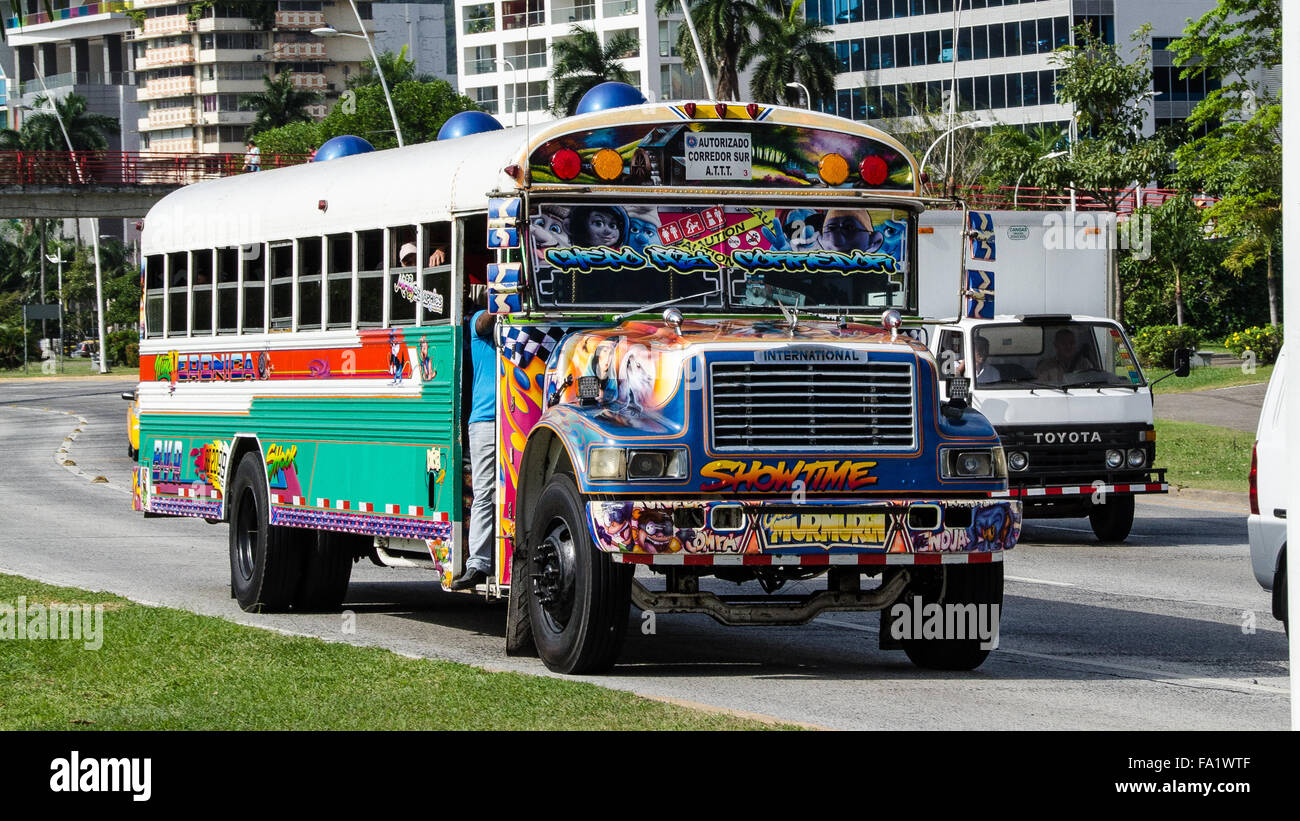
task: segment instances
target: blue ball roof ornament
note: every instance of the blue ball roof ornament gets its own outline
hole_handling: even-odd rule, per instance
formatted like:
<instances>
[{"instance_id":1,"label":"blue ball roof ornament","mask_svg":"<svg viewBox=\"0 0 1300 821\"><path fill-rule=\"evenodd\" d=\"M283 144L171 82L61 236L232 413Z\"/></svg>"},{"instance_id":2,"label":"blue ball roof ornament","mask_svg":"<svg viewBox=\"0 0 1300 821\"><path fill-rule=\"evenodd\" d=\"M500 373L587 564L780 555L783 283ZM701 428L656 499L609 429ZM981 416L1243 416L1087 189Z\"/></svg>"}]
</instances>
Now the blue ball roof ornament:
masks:
<instances>
[{"instance_id":1,"label":"blue ball roof ornament","mask_svg":"<svg viewBox=\"0 0 1300 821\"><path fill-rule=\"evenodd\" d=\"M318 148L312 161L319 162L363 153L374 152L374 147L366 140L357 136L347 135L341 135L328 140Z\"/></svg>"},{"instance_id":2,"label":"blue ball roof ornament","mask_svg":"<svg viewBox=\"0 0 1300 821\"><path fill-rule=\"evenodd\" d=\"M437 137L438 141L458 138L479 133L502 130L503 126L491 115L481 111L465 111L456 114L446 120L440 129Z\"/></svg>"},{"instance_id":3,"label":"blue ball roof ornament","mask_svg":"<svg viewBox=\"0 0 1300 821\"><path fill-rule=\"evenodd\" d=\"M576 108L576 114L583 114L623 107L638 105L646 103L646 99L639 89L626 83L610 81L598 84L585 93Z\"/></svg>"}]
</instances>

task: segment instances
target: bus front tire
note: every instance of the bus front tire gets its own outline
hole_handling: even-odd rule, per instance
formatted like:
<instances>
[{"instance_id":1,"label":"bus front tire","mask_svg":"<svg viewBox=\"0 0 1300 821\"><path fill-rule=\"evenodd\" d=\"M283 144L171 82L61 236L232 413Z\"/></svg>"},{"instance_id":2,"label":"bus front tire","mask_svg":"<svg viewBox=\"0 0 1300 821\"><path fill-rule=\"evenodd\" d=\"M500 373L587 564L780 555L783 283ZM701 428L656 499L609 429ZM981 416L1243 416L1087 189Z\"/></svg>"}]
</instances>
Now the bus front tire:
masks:
<instances>
[{"instance_id":1,"label":"bus front tire","mask_svg":"<svg viewBox=\"0 0 1300 821\"><path fill-rule=\"evenodd\" d=\"M248 453L240 462L232 483L229 543L230 551L232 594L245 612L274 612L286 610L293 604L302 568L301 532L269 524L269 499L260 453Z\"/></svg>"},{"instance_id":2,"label":"bus front tire","mask_svg":"<svg viewBox=\"0 0 1300 821\"><path fill-rule=\"evenodd\" d=\"M899 600L911 607L916 606L915 597L920 596L922 608L931 603L981 606L998 605L999 618L1003 596L1003 566L1000 561L983 564L948 565L935 568L913 568L916 580ZM979 667L989 655L990 649L982 648L980 638L963 639L910 639L900 642L910 661L922 668L951 671L968 671ZM992 616L981 617L977 615L977 621L992 625Z\"/></svg>"},{"instance_id":3,"label":"bus front tire","mask_svg":"<svg viewBox=\"0 0 1300 821\"><path fill-rule=\"evenodd\" d=\"M1134 495L1108 495L1103 504L1094 504L1089 511L1089 521L1096 537L1102 542L1123 542L1129 534L1134 520L1135 508L1135 499Z\"/></svg>"},{"instance_id":4,"label":"bus front tire","mask_svg":"<svg viewBox=\"0 0 1300 821\"><path fill-rule=\"evenodd\" d=\"M549 670L569 674L591 673L608 669L615 663L626 633L630 604L631 566L615 563L595 548L588 529L585 502L571 476L556 473L548 481L538 499L527 540L527 575L511 582L528 585L527 598L528 615L537 652Z\"/></svg>"}]
</instances>

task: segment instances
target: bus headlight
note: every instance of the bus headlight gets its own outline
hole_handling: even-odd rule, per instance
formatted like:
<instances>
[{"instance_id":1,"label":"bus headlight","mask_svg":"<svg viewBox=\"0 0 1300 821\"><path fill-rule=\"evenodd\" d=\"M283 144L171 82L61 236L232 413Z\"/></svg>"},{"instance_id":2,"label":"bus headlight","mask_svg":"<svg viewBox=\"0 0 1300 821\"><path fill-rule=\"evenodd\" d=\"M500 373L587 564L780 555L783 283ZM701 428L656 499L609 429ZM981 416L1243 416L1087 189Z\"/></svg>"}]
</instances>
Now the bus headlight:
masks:
<instances>
[{"instance_id":1,"label":"bus headlight","mask_svg":"<svg viewBox=\"0 0 1300 821\"><path fill-rule=\"evenodd\" d=\"M1127 450L1127 463L1130 468L1140 468L1146 465L1146 454L1145 450L1138 448Z\"/></svg>"},{"instance_id":2,"label":"bus headlight","mask_svg":"<svg viewBox=\"0 0 1300 821\"><path fill-rule=\"evenodd\" d=\"M1005 477L1007 468L1006 459L1002 447L971 449L948 448L944 451L943 468L944 478L990 478Z\"/></svg>"},{"instance_id":3,"label":"bus headlight","mask_svg":"<svg viewBox=\"0 0 1300 821\"><path fill-rule=\"evenodd\" d=\"M588 475L595 480L627 479L636 480L663 479L686 479L688 461L686 448L634 449L630 450L619 447L592 447L588 459Z\"/></svg>"},{"instance_id":4,"label":"bus headlight","mask_svg":"<svg viewBox=\"0 0 1300 821\"><path fill-rule=\"evenodd\" d=\"M591 479L623 479L625 475L625 452L623 448L613 447L595 447L590 450L588 458L588 474Z\"/></svg>"},{"instance_id":5,"label":"bus headlight","mask_svg":"<svg viewBox=\"0 0 1300 821\"><path fill-rule=\"evenodd\" d=\"M1108 449L1105 454L1105 460L1107 468L1117 469L1123 466L1126 457L1124 451L1116 449Z\"/></svg>"}]
</instances>

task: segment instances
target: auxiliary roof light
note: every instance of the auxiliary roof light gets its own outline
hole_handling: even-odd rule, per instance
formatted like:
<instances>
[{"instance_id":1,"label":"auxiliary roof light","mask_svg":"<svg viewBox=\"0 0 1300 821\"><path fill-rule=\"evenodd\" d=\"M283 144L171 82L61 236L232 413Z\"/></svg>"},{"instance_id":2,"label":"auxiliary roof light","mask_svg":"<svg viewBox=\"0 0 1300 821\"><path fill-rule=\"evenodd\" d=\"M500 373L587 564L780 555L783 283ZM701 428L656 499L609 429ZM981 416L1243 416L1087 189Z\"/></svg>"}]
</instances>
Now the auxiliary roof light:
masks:
<instances>
[{"instance_id":1,"label":"auxiliary roof light","mask_svg":"<svg viewBox=\"0 0 1300 821\"><path fill-rule=\"evenodd\" d=\"M577 177L581 170L581 159L577 152L568 148L561 148L551 157L551 167L556 176L565 181L572 180Z\"/></svg>"},{"instance_id":2,"label":"auxiliary roof light","mask_svg":"<svg viewBox=\"0 0 1300 821\"><path fill-rule=\"evenodd\" d=\"M622 173L624 164L621 155L615 150L608 148L602 148L595 155L592 161L593 170L600 179L608 181L616 180Z\"/></svg>"},{"instance_id":3,"label":"auxiliary roof light","mask_svg":"<svg viewBox=\"0 0 1300 821\"><path fill-rule=\"evenodd\" d=\"M863 181L869 185L876 186L882 184L888 176L888 166L882 158L876 155L868 155L862 159L859 170Z\"/></svg>"},{"instance_id":4,"label":"auxiliary roof light","mask_svg":"<svg viewBox=\"0 0 1300 821\"><path fill-rule=\"evenodd\" d=\"M818 165L819 176L827 185L838 186L846 181L849 171L848 161L842 155L835 153L828 153L821 158Z\"/></svg>"}]
</instances>

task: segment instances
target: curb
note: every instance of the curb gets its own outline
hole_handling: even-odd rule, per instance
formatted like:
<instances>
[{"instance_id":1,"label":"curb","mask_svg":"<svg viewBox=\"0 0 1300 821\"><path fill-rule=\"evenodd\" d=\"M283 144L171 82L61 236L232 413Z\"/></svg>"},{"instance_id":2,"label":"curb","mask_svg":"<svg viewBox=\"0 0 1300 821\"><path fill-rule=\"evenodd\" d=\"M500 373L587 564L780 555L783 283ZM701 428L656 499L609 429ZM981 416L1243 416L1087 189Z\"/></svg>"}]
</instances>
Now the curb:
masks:
<instances>
[{"instance_id":1,"label":"curb","mask_svg":"<svg viewBox=\"0 0 1300 821\"><path fill-rule=\"evenodd\" d=\"M54 458L57 463L72 474L83 477L90 483L106 485L110 489L130 495L131 490L111 483L107 477L102 475L92 476L80 468L71 456L71 448L77 438L89 425L86 419L69 411L62 411L50 410L50 412L73 416L77 421L77 427L64 438L60 446L54 453Z\"/></svg>"}]
</instances>

